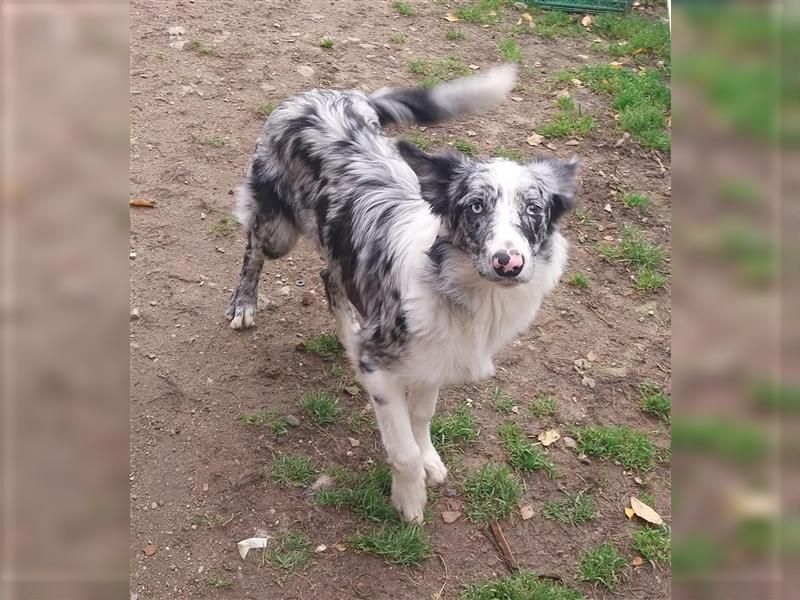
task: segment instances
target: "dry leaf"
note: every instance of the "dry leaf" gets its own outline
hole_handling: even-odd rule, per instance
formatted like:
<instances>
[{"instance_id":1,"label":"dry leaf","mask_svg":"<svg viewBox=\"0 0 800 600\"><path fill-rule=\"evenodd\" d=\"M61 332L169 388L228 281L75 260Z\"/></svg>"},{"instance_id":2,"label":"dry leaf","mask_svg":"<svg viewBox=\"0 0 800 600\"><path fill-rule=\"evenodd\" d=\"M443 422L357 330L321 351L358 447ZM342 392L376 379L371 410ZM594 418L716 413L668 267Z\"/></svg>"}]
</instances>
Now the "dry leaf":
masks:
<instances>
[{"instance_id":1,"label":"dry leaf","mask_svg":"<svg viewBox=\"0 0 800 600\"><path fill-rule=\"evenodd\" d=\"M526 138L526 142L531 146L537 146L541 144L544 138L540 135L536 133L532 133L529 137Z\"/></svg>"},{"instance_id":2,"label":"dry leaf","mask_svg":"<svg viewBox=\"0 0 800 600\"><path fill-rule=\"evenodd\" d=\"M664 522L660 515L653 509L636 498L631 496L631 506L636 515L648 522L660 526Z\"/></svg>"},{"instance_id":3,"label":"dry leaf","mask_svg":"<svg viewBox=\"0 0 800 600\"><path fill-rule=\"evenodd\" d=\"M338 552L343 552L346 550L346 546L345 545L341 543L337 543L334 547Z\"/></svg>"},{"instance_id":4,"label":"dry leaf","mask_svg":"<svg viewBox=\"0 0 800 600\"><path fill-rule=\"evenodd\" d=\"M457 16L452 12L448 12L443 18L449 22L455 22L460 21L460 18Z\"/></svg>"},{"instance_id":5,"label":"dry leaf","mask_svg":"<svg viewBox=\"0 0 800 600\"><path fill-rule=\"evenodd\" d=\"M561 437L559 432L554 429L549 429L539 434L538 439L545 447L549 446L555 442Z\"/></svg>"},{"instance_id":6,"label":"dry leaf","mask_svg":"<svg viewBox=\"0 0 800 600\"><path fill-rule=\"evenodd\" d=\"M589 27L592 25L593 21L592 17L589 15L585 15L581 20L581 25L585 27Z\"/></svg>"},{"instance_id":7,"label":"dry leaf","mask_svg":"<svg viewBox=\"0 0 800 600\"><path fill-rule=\"evenodd\" d=\"M564 437L563 440L565 445L569 448L573 449L577 447L577 441L570 437Z\"/></svg>"},{"instance_id":8,"label":"dry leaf","mask_svg":"<svg viewBox=\"0 0 800 600\"><path fill-rule=\"evenodd\" d=\"M520 102L524 99L522 97L518 96L510 96L511 101Z\"/></svg>"},{"instance_id":9,"label":"dry leaf","mask_svg":"<svg viewBox=\"0 0 800 600\"><path fill-rule=\"evenodd\" d=\"M532 23L533 21L533 16L526 12L521 15L522 19L528 22L528 23Z\"/></svg>"},{"instance_id":10,"label":"dry leaf","mask_svg":"<svg viewBox=\"0 0 800 600\"><path fill-rule=\"evenodd\" d=\"M155 201L146 199L138 198L131 198L129 202L129 206L144 207L151 208L155 207Z\"/></svg>"},{"instance_id":11,"label":"dry leaf","mask_svg":"<svg viewBox=\"0 0 800 600\"><path fill-rule=\"evenodd\" d=\"M576 86L582 86L582 82L583 83L580 79L574 78L572 80L571 78L571 83Z\"/></svg>"},{"instance_id":12,"label":"dry leaf","mask_svg":"<svg viewBox=\"0 0 800 600\"><path fill-rule=\"evenodd\" d=\"M644 559L640 556L635 556L632 560L632 565L636 567L642 566L644 563Z\"/></svg>"},{"instance_id":13,"label":"dry leaf","mask_svg":"<svg viewBox=\"0 0 800 600\"><path fill-rule=\"evenodd\" d=\"M631 520L635 514L634 510L632 508L626 507L624 509L625 514L629 520Z\"/></svg>"},{"instance_id":14,"label":"dry leaf","mask_svg":"<svg viewBox=\"0 0 800 600\"><path fill-rule=\"evenodd\" d=\"M576 146L580 145L580 142L579 141L574 139L569 139L565 144L565 145L570 146Z\"/></svg>"},{"instance_id":15,"label":"dry leaf","mask_svg":"<svg viewBox=\"0 0 800 600\"><path fill-rule=\"evenodd\" d=\"M636 55L637 55L645 51L644 48L638 48L631 54Z\"/></svg>"},{"instance_id":16,"label":"dry leaf","mask_svg":"<svg viewBox=\"0 0 800 600\"><path fill-rule=\"evenodd\" d=\"M445 511L441 513L443 521L448 524L455 522L462 514L458 511Z\"/></svg>"},{"instance_id":17,"label":"dry leaf","mask_svg":"<svg viewBox=\"0 0 800 600\"><path fill-rule=\"evenodd\" d=\"M608 64L613 68L618 69L622 67L623 65L623 63L617 61L613 61Z\"/></svg>"},{"instance_id":18,"label":"dry leaf","mask_svg":"<svg viewBox=\"0 0 800 600\"><path fill-rule=\"evenodd\" d=\"M533 517L534 511L531 505L525 505L520 507L521 516L523 520L527 520Z\"/></svg>"},{"instance_id":19,"label":"dry leaf","mask_svg":"<svg viewBox=\"0 0 800 600\"><path fill-rule=\"evenodd\" d=\"M359 447L361 442L357 439L348 436L348 440L352 448Z\"/></svg>"},{"instance_id":20,"label":"dry leaf","mask_svg":"<svg viewBox=\"0 0 800 600\"><path fill-rule=\"evenodd\" d=\"M519 407L516 405L515 405L511 407L510 411L515 414L519 414Z\"/></svg>"},{"instance_id":21,"label":"dry leaf","mask_svg":"<svg viewBox=\"0 0 800 600\"><path fill-rule=\"evenodd\" d=\"M546 146L549 149L556 152L557 148L554 144L551 143L547 143Z\"/></svg>"}]
</instances>

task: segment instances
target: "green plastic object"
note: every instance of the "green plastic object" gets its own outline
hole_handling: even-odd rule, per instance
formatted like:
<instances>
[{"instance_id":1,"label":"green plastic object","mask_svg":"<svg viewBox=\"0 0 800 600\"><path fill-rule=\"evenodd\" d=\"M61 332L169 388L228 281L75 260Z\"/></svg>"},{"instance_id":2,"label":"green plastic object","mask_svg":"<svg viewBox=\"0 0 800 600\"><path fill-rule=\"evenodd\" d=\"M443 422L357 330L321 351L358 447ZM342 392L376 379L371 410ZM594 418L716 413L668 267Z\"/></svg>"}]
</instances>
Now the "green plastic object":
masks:
<instances>
[{"instance_id":1,"label":"green plastic object","mask_svg":"<svg viewBox=\"0 0 800 600\"><path fill-rule=\"evenodd\" d=\"M568 12L597 13L613 12L614 13L627 13L633 4L633 0L526 0L529 5L539 8L543 8Z\"/></svg>"}]
</instances>

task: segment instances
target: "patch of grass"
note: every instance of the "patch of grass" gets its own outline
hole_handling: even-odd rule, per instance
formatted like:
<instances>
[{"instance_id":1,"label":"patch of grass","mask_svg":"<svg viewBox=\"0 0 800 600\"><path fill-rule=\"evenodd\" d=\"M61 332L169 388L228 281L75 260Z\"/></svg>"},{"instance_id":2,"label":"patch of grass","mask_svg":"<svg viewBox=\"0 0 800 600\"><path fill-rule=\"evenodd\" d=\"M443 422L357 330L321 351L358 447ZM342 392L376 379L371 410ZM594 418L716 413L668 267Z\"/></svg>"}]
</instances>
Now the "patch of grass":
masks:
<instances>
[{"instance_id":1,"label":"patch of grass","mask_svg":"<svg viewBox=\"0 0 800 600\"><path fill-rule=\"evenodd\" d=\"M394 2L392 6L397 13L403 16L415 16L415 11L414 7L407 3L397 1L399 2Z\"/></svg>"},{"instance_id":2,"label":"patch of grass","mask_svg":"<svg viewBox=\"0 0 800 600\"><path fill-rule=\"evenodd\" d=\"M472 411L467 405L463 404L448 413L437 415L432 419L430 426L430 433L433 446L440 452L445 452L460 444L473 442L477 437L477 428Z\"/></svg>"},{"instance_id":3,"label":"patch of grass","mask_svg":"<svg viewBox=\"0 0 800 600\"><path fill-rule=\"evenodd\" d=\"M515 400L506 392L497 386L494 386L491 393L490 404L496 411L502 414L512 414L514 407L518 405Z\"/></svg>"},{"instance_id":4,"label":"patch of grass","mask_svg":"<svg viewBox=\"0 0 800 600\"><path fill-rule=\"evenodd\" d=\"M642 209L650 207L650 201L648 197L642 194L638 193L628 193L623 196L621 200L624 205L629 208L635 208Z\"/></svg>"},{"instance_id":5,"label":"patch of grass","mask_svg":"<svg viewBox=\"0 0 800 600\"><path fill-rule=\"evenodd\" d=\"M285 435L288 431L288 422L286 418L282 416L279 416L270 421L270 429L273 434L278 435Z\"/></svg>"},{"instance_id":6,"label":"patch of grass","mask_svg":"<svg viewBox=\"0 0 800 600\"><path fill-rule=\"evenodd\" d=\"M557 100L558 113L551 120L539 126L536 130L539 134L549 138L560 138L575 135L586 135L594 131L597 127L597 122L592 116L583 114L570 97L562 97Z\"/></svg>"},{"instance_id":7,"label":"patch of grass","mask_svg":"<svg viewBox=\"0 0 800 600\"><path fill-rule=\"evenodd\" d=\"M506 2L506 0L478 0L476 3L468 7L463 7L456 10L456 16L465 21L482 24L492 24L497 22L499 18L499 11Z\"/></svg>"},{"instance_id":8,"label":"patch of grass","mask_svg":"<svg viewBox=\"0 0 800 600\"><path fill-rule=\"evenodd\" d=\"M609 45L608 52L614 56L632 55L637 58L644 57L653 57L669 62L671 54L671 46L669 25L660 19L631 15L618 16L614 15L599 15L594 19L593 28L594 32L606 39L616 42Z\"/></svg>"},{"instance_id":9,"label":"patch of grass","mask_svg":"<svg viewBox=\"0 0 800 600\"><path fill-rule=\"evenodd\" d=\"M590 213L585 209L581 207L577 207L572 213L576 220L579 225L586 227L593 225L594 221Z\"/></svg>"},{"instance_id":10,"label":"patch of grass","mask_svg":"<svg viewBox=\"0 0 800 600\"><path fill-rule=\"evenodd\" d=\"M665 262L667 255L665 251L660 245L652 243L646 240L641 230L632 225L624 225L622 231L621 240L617 246L602 244L597 247L600 253L606 260L626 262L637 270L636 288L642 291L653 291L662 287L666 284L666 278L657 271Z\"/></svg>"},{"instance_id":11,"label":"patch of grass","mask_svg":"<svg viewBox=\"0 0 800 600\"><path fill-rule=\"evenodd\" d=\"M235 514L223 515L208 513L203 513L195 516L193 520L196 525L206 528L224 527L233 521L235 517Z\"/></svg>"},{"instance_id":12,"label":"patch of grass","mask_svg":"<svg viewBox=\"0 0 800 600\"><path fill-rule=\"evenodd\" d=\"M328 394L321 392L314 392L305 396L300 400L299 405L302 411L309 416L314 423L321 427L328 426L337 422L340 416L341 412L336 398Z\"/></svg>"},{"instance_id":13,"label":"patch of grass","mask_svg":"<svg viewBox=\"0 0 800 600\"><path fill-rule=\"evenodd\" d=\"M221 148L227 145L228 141L227 139L223 137L216 134L209 133L200 135L194 137L195 142L202 145L217 149Z\"/></svg>"},{"instance_id":14,"label":"patch of grass","mask_svg":"<svg viewBox=\"0 0 800 600\"><path fill-rule=\"evenodd\" d=\"M285 533L277 539L273 547L264 551L263 562L278 568L283 572L283 577L287 576L297 569L304 569L311 565L310 542L306 536L298 532L289 531Z\"/></svg>"},{"instance_id":15,"label":"patch of grass","mask_svg":"<svg viewBox=\"0 0 800 600\"><path fill-rule=\"evenodd\" d=\"M457 28L452 28L447 31L445 35L446 39L451 41L455 41L459 40L464 39L465 35L461 29Z\"/></svg>"},{"instance_id":16,"label":"patch of grass","mask_svg":"<svg viewBox=\"0 0 800 600\"><path fill-rule=\"evenodd\" d=\"M274 483L287 487L304 487L312 483L317 476L317 472L312 463L307 457L301 456L282 455L274 459L270 469L270 477Z\"/></svg>"},{"instance_id":17,"label":"patch of grass","mask_svg":"<svg viewBox=\"0 0 800 600\"><path fill-rule=\"evenodd\" d=\"M534 17L533 32L537 35L549 39L561 36L568 37L575 37L584 35L584 30L568 13L560 11L537 11Z\"/></svg>"},{"instance_id":18,"label":"patch of grass","mask_svg":"<svg viewBox=\"0 0 800 600\"><path fill-rule=\"evenodd\" d=\"M272 113L275 108L275 104L270 101L263 101L256 106L255 111L258 115L264 118L268 117Z\"/></svg>"},{"instance_id":19,"label":"patch of grass","mask_svg":"<svg viewBox=\"0 0 800 600\"><path fill-rule=\"evenodd\" d=\"M523 53L513 38L506 38L498 42L497 48L506 60L520 63L523 59Z\"/></svg>"},{"instance_id":20,"label":"patch of grass","mask_svg":"<svg viewBox=\"0 0 800 600\"><path fill-rule=\"evenodd\" d=\"M238 229L239 224L235 217L229 214L225 214L218 218L210 228L210 232L214 238L229 237Z\"/></svg>"},{"instance_id":21,"label":"patch of grass","mask_svg":"<svg viewBox=\"0 0 800 600\"><path fill-rule=\"evenodd\" d=\"M524 160L522 154L518 150L506 147L501 145L495 149L493 154L495 157L502 158L518 162L522 162Z\"/></svg>"},{"instance_id":22,"label":"patch of grass","mask_svg":"<svg viewBox=\"0 0 800 600\"><path fill-rule=\"evenodd\" d=\"M671 417L671 396L663 391L658 384L652 381L646 381L638 386L642 403L642 409L646 412L658 416L669 424Z\"/></svg>"},{"instance_id":23,"label":"patch of grass","mask_svg":"<svg viewBox=\"0 0 800 600\"><path fill-rule=\"evenodd\" d=\"M586 494L584 490L576 493L564 492L564 498L560 500L551 500L546 502L542 510L542 515L546 518L556 520L566 524L570 524L576 526L589 521L597 517L599 513L594 499Z\"/></svg>"},{"instance_id":24,"label":"patch of grass","mask_svg":"<svg viewBox=\"0 0 800 600\"><path fill-rule=\"evenodd\" d=\"M463 487L463 491L465 498L465 514L471 521L482 523L501 519L509 515L517 503L520 491L519 483L513 474L507 467L489 462L478 471L468 477Z\"/></svg>"},{"instance_id":25,"label":"patch of grass","mask_svg":"<svg viewBox=\"0 0 800 600\"><path fill-rule=\"evenodd\" d=\"M373 412L366 410L362 410L348 417L348 428L351 432L356 433L362 431L363 428L367 427L376 428L376 421Z\"/></svg>"},{"instance_id":26,"label":"patch of grass","mask_svg":"<svg viewBox=\"0 0 800 600\"><path fill-rule=\"evenodd\" d=\"M577 451L586 455L606 459L617 459L626 470L646 471L651 468L657 449L645 434L631 429L625 426L583 426L575 429L574 434L578 442Z\"/></svg>"},{"instance_id":27,"label":"patch of grass","mask_svg":"<svg viewBox=\"0 0 800 600\"><path fill-rule=\"evenodd\" d=\"M676 449L715 455L742 464L751 464L764 459L770 449L769 439L765 431L750 424L746 424L724 417L695 417L674 422L672 426L672 446Z\"/></svg>"},{"instance_id":28,"label":"patch of grass","mask_svg":"<svg viewBox=\"0 0 800 600\"><path fill-rule=\"evenodd\" d=\"M567 283L572 286L583 289L588 289L590 285L589 277L585 274L581 273L577 273L568 278Z\"/></svg>"},{"instance_id":29,"label":"patch of grass","mask_svg":"<svg viewBox=\"0 0 800 600\"><path fill-rule=\"evenodd\" d=\"M584 595L573 589L546 579L539 578L534 572L522 569L514 574L496 578L492 578L476 583L466 585L458 600L587 600Z\"/></svg>"},{"instance_id":30,"label":"patch of grass","mask_svg":"<svg viewBox=\"0 0 800 600\"><path fill-rule=\"evenodd\" d=\"M420 85L425 88L430 88L444 81L448 81L463 76L470 74L469 68L456 58L448 57L437 61L428 61L421 59L415 59L409 62L409 68L413 74L424 76Z\"/></svg>"},{"instance_id":31,"label":"patch of grass","mask_svg":"<svg viewBox=\"0 0 800 600\"><path fill-rule=\"evenodd\" d=\"M406 133L405 136L407 140L411 142L425 152L429 152L433 150L434 146L434 142L425 136L418 129L412 129Z\"/></svg>"},{"instance_id":32,"label":"patch of grass","mask_svg":"<svg viewBox=\"0 0 800 600\"><path fill-rule=\"evenodd\" d=\"M507 422L500 425L497 430L499 436L508 455L508 462L515 470L529 472L535 470L544 470L550 479L556 476L555 467L545 452L528 440L524 433L515 422Z\"/></svg>"},{"instance_id":33,"label":"patch of grass","mask_svg":"<svg viewBox=\"0 0 800 600\"><path fill-rule=\"evenodd\" d=\"M619 581L619 572L626 565L626 561L611 542L606 542L585 553L580 561L580 576L582 580L592 583L598 582L611 591Z\"/></svg>"},{"instance_id":34,"label":"patch of grass","mask_svg":"<svg viewBox=\"0 0 800 600\"><path fill-rule=\"evenodd\" d=\"M207 581L210 586L219 589L225 589L230 588L234 583L222 575L210 575Z\"/></svg>"},{"instance_id":35,"label":"patch of grass","mask_svg":"<svg viewBox=\"0 0 800 600\"><path fill-rule=\"evenodd\" d=\"M314 502L321 506L331 506L337 508L348 508L363 518L372 521L378 522L399 523L399 515L391 505L388 498L391 490L392 477L388 467L382 465L373 467L360 473L343 472L336 475L337 486L332 489L318 491L314 497Z\"/></svg>"},{"instance_id":36,"label":"patch of grass","mask_svg":"<svg viewBox=\"0 0 800 600\"><path fill-rule=\"evenodd\" d=\"M405 566L417 566L426 558L432 555L432 548L427 536L420 526L405 523L396 526L384 527L368 534L356 533L349 541L350 545L357 550L381 556L388 562Z\"/></svg>"},{"instance_id":37,"label":"patch of grass","mask_svg":"<svg viewBox=\"0 0 800 600\"><path fill-rule=\"evenodd\" d=\"M244 424L258 427L268 423L273 434L282 435L287 433L288 424L285 417L276 415L273 411L265 408L251 413L243 413L240 418Z\"/></svg>"},{"instance_id":38,"label":"patch of grass","mask_svg":"<svg viewBox=\"0 0 800 600\"><path fill-rule=\"evenodd\" d=\"M633 536L633 541L634 549L646 560L654 563L660 561L671 563L671 534L668 526L663 526L658 528L642 527L635 532Z\"/></svg>"},{"instance_id":39,"label":"patch of grass","mask_svg":"<svg viewBox=\"0 0 800 600\"><path fill-rule=\"evenodd\" d=\"M305 350L326 359L332 359L337 358L343 354L344 349L336 333L324 331L306 340L304 344Z\"/></svg>"},{"instance_id":40,"label":"patch of grass","mask_svg":"<svg viewBox=\"0 0 800 600\"><path fill-rule=\"evenodd\" d=\"M530 409L531 414L535 417L542 418L540 417L554 416L557 411L557 406L556 399L549 395L542 395L535 398L531 404Z\"/></svg>"},{"instance_id":41,"label":"patch of grass","mask_svg":"<svg viewBox=\"0 0 800 600\"><path fill-rule=\"evenodd\" d=\"M668 279L664 276L649 269L642 269L636 274L635 285L636 289L643 292L653 292L665 287Z\"/></svg>"},{"instance_id":42,"label":"patch of grass","mask_svg":"<svg viewBox=\"0 0 800 600\"><path fill-rule=\"evenodd\" d=\"M453 141L453 147L463 153L469 156L474 157L477 152L477 148L476 145L466 140L458 138Z\"/></svg>"},{"instance_id":43,"label":"patch of grass","mask_svg":"<svg viewBox=\"0 0 800 600\"><path fill-rule=\"evenodd\" d=\"M334 47L335 43L335 39L329 36L325 36L319 39L319 46L324 49L330 49Z\"/></svg>"},{"instance_id":44,"label":"patch of grass","mask_svg":"<svg viewBox=\"0 0 800 600\"><path fill-rule=\"evenodd\" d=\"M220 57L218 50L214 47L207 44L197 39L192 39L185 47L190 50L206 56Z\"/></svg>"},{"instance_id":45,"label":"patch of grass","mask_svg":"<svg viewBox=\"0 0 800 600\"><path fill-rule=\"evenodd\" d=\"M405 43L406 39L406 35L403 33L394 33L390 38L390 42L394 44L400 45Z\"/></svg>"}]
</instances>

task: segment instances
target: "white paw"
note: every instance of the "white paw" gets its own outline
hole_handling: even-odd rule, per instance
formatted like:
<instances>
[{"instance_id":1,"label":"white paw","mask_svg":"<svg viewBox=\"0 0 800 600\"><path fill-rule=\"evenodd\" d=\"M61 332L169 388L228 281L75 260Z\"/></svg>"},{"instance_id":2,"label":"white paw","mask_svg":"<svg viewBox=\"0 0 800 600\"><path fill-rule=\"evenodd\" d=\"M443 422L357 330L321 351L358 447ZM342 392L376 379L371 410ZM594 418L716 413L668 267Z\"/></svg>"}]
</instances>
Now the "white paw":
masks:
<instances>
[{"instance_id":1,"label":"white paw","mask_svg":"<svg viewBox=\"0 0 800 600\"><path fill-rule=\"evenodd\" d=\"M255 322L254 316L255 312L255 307L251 306L246 306L244 307L237 307L235 315L230 322L230 327L233 329L238 330L254 326Z\"/></svg>"},{"instance_id":2,"label":"white paw","mask_svg":"<svg viewBox=\"0 0 800 600\"><path fill-rule=\"evenodd\" d=\"M403 521L412 523L421 524L424 517L424 510L427 499L424 476L420 476L412 480L395 478L393 482L391 500L393 505L399 512Z\"/></svg>"},{"instance_id":3,"label":"white paw","mask_svg":"<svg viewBox=\"0 0 800 600\"><path fill-rule=\"evenodd\" d=\"M438 485L443 483L447 477L448 471L438 454L435 450L430 454L423 456L423 463L426 476L426 480L429 485Z\"/></svg>"}]
</instances>

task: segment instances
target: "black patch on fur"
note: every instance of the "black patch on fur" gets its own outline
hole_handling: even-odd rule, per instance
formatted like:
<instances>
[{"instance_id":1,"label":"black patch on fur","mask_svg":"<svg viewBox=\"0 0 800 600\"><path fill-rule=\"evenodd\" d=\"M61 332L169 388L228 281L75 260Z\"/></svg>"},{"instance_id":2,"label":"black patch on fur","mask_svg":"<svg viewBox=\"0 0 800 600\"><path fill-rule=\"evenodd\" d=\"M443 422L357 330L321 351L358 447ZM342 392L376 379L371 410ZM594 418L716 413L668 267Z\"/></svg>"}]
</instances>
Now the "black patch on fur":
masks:
<instances>
[{"instance_id":1,"label":"black patch on fur","mask_svg":"<svg viewBox=\"0 0 800 600\"><path fill-rule=\"evenodd\" d=\"M375 370L375 366L371 363L362 359L359 362L359 370L363 373L373 373Z\"/></svg>"},{"instance_id":2,"label":"black patch on fur","mask_svg":"<svg viewBox=\"0 0 800 600\"><path fill-rule=\"evenodd\" d=\"M550 214L548 224L548 233L552 233L553 229L558 223L561 217L567 212L572 209L574 205L571 199L559 194L554 194L551 199L550 204Z\"/></svg>"},{"instance_id":3,"label":"black patch on fur","mask_svg":"<svg viewBox=\"0 0 800 600\"><path fill-rule=\"evenodd\" d=\"M292 226L296 224L294 212L280 193L278 187L278 183L276 179L265 175L265 165L260 161L255 159L252 166L252 176L249 182L250 190L257 203L259 215L267 219L273 219L279 217L286 219Z\"/></svg>"},{"instance_id":4,"label":"black patch on fur","mask_svg":"<svg viewBox=\"0 0 800 600\"><path fill-rule=\"evenodd\" d=\"M430 205L435 215L444 216L450 212L451 202L449 191L452 182L455 178L458 168L462 163L464 157L451 153L427 154L406 140L398 140L397 147L402 157L417 175L419 179L422 196Z\"/></svg>"},{"instance_id":5,"label":"black patch on fur","mask_svg":"<svg viewBox=\"0 0 800 600\"><path fill-rule=\"evenodd\" d=\"M352 203L344 201L335 217L329 220L327 231L327 243L331 257L338 263L341 269L341 279L344 285L349 300L362 315L366 314L365 307L358 290L355 276L358 265L358 254L353 237Z\"/></svg>"}]
</instances>

